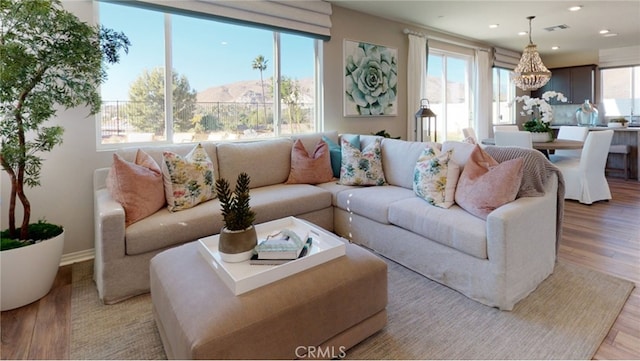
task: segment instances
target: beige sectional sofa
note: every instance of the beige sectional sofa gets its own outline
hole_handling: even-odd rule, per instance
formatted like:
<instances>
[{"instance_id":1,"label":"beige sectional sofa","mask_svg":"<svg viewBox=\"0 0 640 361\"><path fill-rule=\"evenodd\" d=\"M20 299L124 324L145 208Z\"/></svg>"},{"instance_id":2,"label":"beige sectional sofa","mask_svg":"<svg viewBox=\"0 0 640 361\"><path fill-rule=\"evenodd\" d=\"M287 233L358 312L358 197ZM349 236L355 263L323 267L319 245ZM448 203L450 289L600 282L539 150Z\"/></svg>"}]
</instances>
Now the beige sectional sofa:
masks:
<instances>
[{"instance_id":1,"label":"beige sectional sofa","mask_svg":"<svg viewBox=\"0 0 640 361\"><path fill-rule=\"evenodd\" d=\"M364 187L341 185L334 181L317 185L299 184L285 184L291 165L291 151L293 140L288 138L245 143L202 143L213 162L215 176L234 180L238 173L245 171L251 176L251 204L257 215L257 223L288 216L295 216L308 220L353 242L364 246L487 305L510 311L518 301L535 289L540 282L553 272L556 253L558 210L558 177L553 173L545 180L543 196L522 197L493 211L485 221L472 215L456 205L448 209L434 207L415 195L412 188L413 172L418 156L426 144L392 139L382 139L382 164L388 185ZM125 228L124 209L111 196L104 184L109 168L97 169L94 176L95 202L95 279L100 297L107 305L149 291L149 260L163 250L219 232L222 226L219 203L215 198L193 208L171 213L166 208ZM183 156L194 147L190 144L143 147L160 165L163 150L170 150ZM323 134L338 143L338 133L332 132L300 136L306 149L312 151ZM454 159L463 165L471 149L468 144L452 142L443 146L456 148ZM126 159L132 161L138 148L118 151ZM360 135L362 149L375 140L375 136Z\"/></svg>"}]
</instances>

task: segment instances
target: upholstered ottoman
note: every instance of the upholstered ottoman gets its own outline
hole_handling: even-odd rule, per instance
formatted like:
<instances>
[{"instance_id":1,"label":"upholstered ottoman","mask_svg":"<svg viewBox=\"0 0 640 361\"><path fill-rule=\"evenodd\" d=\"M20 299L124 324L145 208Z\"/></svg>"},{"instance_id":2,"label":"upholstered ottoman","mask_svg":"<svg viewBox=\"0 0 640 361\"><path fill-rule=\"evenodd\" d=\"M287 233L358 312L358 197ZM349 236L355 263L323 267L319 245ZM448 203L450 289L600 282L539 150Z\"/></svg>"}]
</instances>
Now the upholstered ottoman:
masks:
<instances>
[{"instance_id":1,"label":"upholstered ottoman","mask_svg":"<svg viewBox=\"0 0 640 361\"><path fill-rule=\"evenodd\" d=\"M237 296L219 279L216 273L198 252L196 241L158 254L150 262L150 284L154 315L167 356L176 359L289 359L309 357L332 358L344 356L348 349L386 325L387 283L387 267L384 261L356 245L348 244L345 255L305 271Z\"/></svg>"}]
</instances>

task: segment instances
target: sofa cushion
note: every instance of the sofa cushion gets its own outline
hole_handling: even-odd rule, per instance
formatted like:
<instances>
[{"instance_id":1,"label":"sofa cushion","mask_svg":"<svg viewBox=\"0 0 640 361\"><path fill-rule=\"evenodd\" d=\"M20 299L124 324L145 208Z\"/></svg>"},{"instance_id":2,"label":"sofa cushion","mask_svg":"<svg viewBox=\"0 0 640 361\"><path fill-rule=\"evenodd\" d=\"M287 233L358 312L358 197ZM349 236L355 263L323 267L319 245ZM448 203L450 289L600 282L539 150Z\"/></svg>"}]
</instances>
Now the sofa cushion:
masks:
<instances>
[{"instance_id":1,"label":"sofa cushion","mask_svg":"<svg viewBox=\"0 0 640 361\"><path fill-rule=\"evenodd\" d=\"M219 178L224 178L232 182L236 180L238 175L242 172L246 172L251 178L250 188L256 188L269 185L284 183L288 178L291 166L291 152L293 141L290 139L277 139L243 143L222 143L218 144L217 152L219 164Z\"/></svg>"},{"instance_id":2,"label":"sofa cushion","mask_svg":"<svg viewBox=\"0 0 640 361\"><path fill-rule=\"evenodd\" d=\"M214 188L215 178L212 161L202 146L199 144L194 147L192 151L184 157L172 152L166 151L163 154L162 170L164 181L164 189L167 202L167 206L170 211L178 211L193 207L198 204L216 197Z\"/></svg>"},{"instance_id":3,"label":"sofa cushion","mask_svg":"<svg viewBox=\"0 0 640 361\"><path fill-rule=\"evenodd\" d=\"M357 186L343 185L336 181L324 182L326 183L317 184L316 186L328 191L332 194L332 205L338 207L338 194L343 191L361 188L362 187Z\"/></svg>"},{"instance_id":4,"label":"sofa cushion","mask_svg":"<svg viewBox=\"0 0 640 361\"><path fill-rule=\"evenodd\" d=\"M342 138L341 142L342 156L342 160L340 176L340 183L346 185L375 185L380 186L386 183L382 166L381 147L381 143L380 139L376 139L371 145L365 147L362 151L359 148L352 146L348 139Z\"/></svg>"},{"instance_id":5,"label":"sofa cushion","mask_svg":"<svg viewBox=\"0 0 640 361\"><path fill-rule=\"evenodd\" d=\"M116 153L126 160L132 162L134 161L138 148L144 151L148 154L156 161L158 165L161 165L163 161L163 151L169 151L175 153L183 157L193 150L195 144L191 143L189 144L173 144L153 145L137 147L129 147L118 149ZM213 142L203 142L200 143L207 153L213 163L214 169L214 174L218 176L217 144Z\"/></svg>"},{"instance_id":6,"label":"sofa cushion","mask_svg":"<svg viewBox=\"0 0 640 361\"><path fill-rule=\"evenodd\" d=\"M516 158L499 163L477 145L476 145L460 177L455 196L455 202L470 213L483 219L487 218L488 214L497 208L516 199L523 175L523 158Z\"/></svg>"},{"instance_id":7,"label":"sofa cushion","mask_svg":"<svg viewBox=\"0 0 640 361\"><path fill-rule=\"evenodd\" d=\"M453 150L441 153L436 149L429 147L422 152L415 165L413 191L421 198L425 199L429 204L443 208L448 208L453 205L455 197L456 186L460 173L460 168L452 159Z\"/></svg>"},{"instance_id":8,"label":"sofa cushion","mask_svg":"<svg viewBox=\"0 0 640 361\"><path fill-rule=\"evenodd\" d=\"M446 209L431 206L418 197L414 197L394 202L389 205L389 219L390 223L467 254L482 259L487 259L487 246L486 225L485 221L472 215L456 205Z\"/></svg>"},{"instance_id":9,"label":"sofa cushion","mask_svg":"<svg viewBox=\"0 0 640 361\"><path fill-rule=\"evenodd\" d=\"M333 173L331 167L330 154L328 144L321 140L317 144L315 149L312 153L308 153L300 139L295 141L291 151L291 169L286 183L289 184L315 184L327 182L333 180Z\"/></svg>"},{"instance_id":10,"label":"sofa cushion","mask_svg":"<svg viewBox=\"0 0 640 361\"><path fill-rule=\"evenodd\" d=\"M445 141L442 145L441 151L445 152L453 149L453 161L460 166L462 170L476 146L476 145L470 143L455 141Z\"/></svg>"},{"instance_id":11,"label":"sofa cushion","mask_svg":"<svg viewBox=\"0 0 640 361\"><path fill-rule=\"evenodd\" d=\"M388 215L388 211L390 204L399 200L410 198L416 198L413 190L402 187L394 186L381 186L379 187L360 187L342 191L337 194L338 207L349 212L352 212L376 221L383 224L389 224Z\"/></svg>"},{"instance_id":12,"label":"sofa cushion","mask_svg":"<svg viewBox=\"0 0 640 361\"><path fill-rule=\"evenodd\" d=\"M251 198L250 203L252 208L256 213L256 224L289 216L296 216L315 211L331 207L331 193L316 186L304 184L277 184L273 185L252 189L250 194Z\"/></svg>"},{"instance_id":13,"label":"sofa cushion","mask_svg":"<svg viewBox=\"0 0 640 361\"><path fill-rule=\"evenodd\" d=\"M218 234L223 225L223 220L220 210L220 204L218 199L213 199L191 208L176 212L170 212L166 207L142 220L133 224L125 229L126 255L133 255L140 254L165 248L196 240L199 238L214 234Z\"/></svg>"},{"instance_id":14,"label":"sofa cushion","mask_svg":"<svg viewBox=\"0 0 640 361\"><path fill-rule=\"evenodd\" d=\"M320 140L324 140L326 143L326 139L328 139L335 143L339 143L339 136L337 131L329 131L323 132L300 134L297 134L290 136L294 143L297 140L301 140L304 146L308 153L312 153Z\"/></svg>"},{"instance_id":15,"label":"sofa cushion","mask_svg":"<svg viewBox=\"0 0 640 361\"><path fill-rule=\"evenodd\" d=\"M413 186L413 178L415 165L418 158L422 152L427 146L438 149L440 148L440 144L432 142L413 142L394 139L386 138L382 140L382 160L385 177L388 184L403 187L411 190Z\"/></svg>"},{"instance_id":16,"label":"sofa cushion","mask_svg":"<svg viewBox=\"0 0 640 361\"><path fill-rule=\"evenodd\" d=\"M112 197L122 205L125 211L125 226L128 226L154 213L164 206L166 202L165 199L163 179L162 173L159 165L148 154L138 149L134 163L125 160L117 154L113 154L113 164L109 171L106 181L106 185Z\"/></svg>"},{"instance_id":17,"label":"sofa cushion","mask_svg":"<svg viewBox=\"0 0 640 361\"><path fill-rule=\"evenodd\" d=\"M165 208L146 218L126 228L126 251L128 255L139 254L172 246L214 234L218 234L223 226L219 200L213 199L186 210L172 213ZM331 207L331 193L318 187L304 184L295 184L289 185L279 184L251 189L250 194L250 202L252 209L256 214L255 224L261 223L289 216L296 216Z\"/></svg>"}]
</instances>

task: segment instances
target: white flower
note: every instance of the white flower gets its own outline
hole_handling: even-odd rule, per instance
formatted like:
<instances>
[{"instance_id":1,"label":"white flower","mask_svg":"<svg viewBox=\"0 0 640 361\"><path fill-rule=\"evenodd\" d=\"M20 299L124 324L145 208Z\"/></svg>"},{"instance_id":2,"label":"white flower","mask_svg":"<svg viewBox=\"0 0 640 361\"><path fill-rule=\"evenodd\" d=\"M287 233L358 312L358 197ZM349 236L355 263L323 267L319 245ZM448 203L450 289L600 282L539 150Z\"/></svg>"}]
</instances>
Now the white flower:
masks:
<instances>
[{"instance_id":1,"label":"white flower","mask_svg":"<svg viewBox=\"0 0 640 361\"><path fill-rule=\"evenodd\" d=\"M567 98L562 93L554 91L548 91L543 93L541 98L532 98L527 95L515 97L512 103L523 102L521 115L532 115L536 117L535 110L537 110L542 122L545 123L550 123L552 119L553 111L552 107L548 103L549 100L555 97L562 102L567 102Z\"/></svg>"}]
</instances>

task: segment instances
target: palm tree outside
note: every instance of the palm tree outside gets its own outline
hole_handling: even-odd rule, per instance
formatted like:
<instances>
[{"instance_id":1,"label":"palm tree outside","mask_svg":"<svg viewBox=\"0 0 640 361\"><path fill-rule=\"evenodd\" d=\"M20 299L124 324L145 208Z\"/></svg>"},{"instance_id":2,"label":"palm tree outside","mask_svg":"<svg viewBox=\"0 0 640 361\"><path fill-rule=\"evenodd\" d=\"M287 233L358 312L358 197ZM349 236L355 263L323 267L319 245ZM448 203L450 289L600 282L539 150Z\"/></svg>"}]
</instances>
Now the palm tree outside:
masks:
<instances>
[{"instance_id":1,"label":"palm tree outside","mask_svg":"<svg viewBox=\"0 0 640 361\"><path fill-rule=\"evenodd\" d=\"M265 98L265 94L263 77L263 73L267 68L267 64L268 60L265 59L263 55L259 55L253 60L252 65L252 69L261 71L260 72L260 76L262 92L262 99L265 117L265 122L267 119L267 114Z\"/></svg>"}]
</instances>

